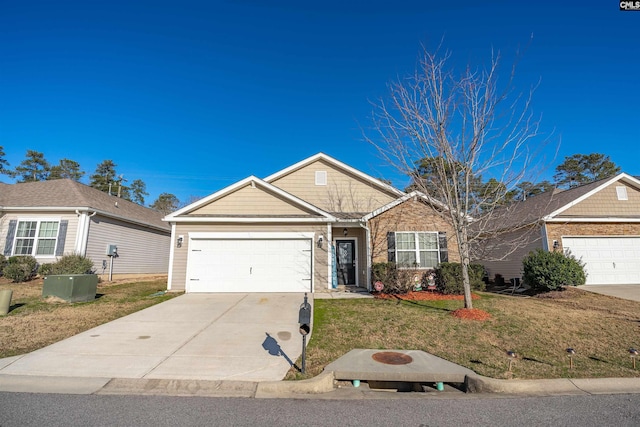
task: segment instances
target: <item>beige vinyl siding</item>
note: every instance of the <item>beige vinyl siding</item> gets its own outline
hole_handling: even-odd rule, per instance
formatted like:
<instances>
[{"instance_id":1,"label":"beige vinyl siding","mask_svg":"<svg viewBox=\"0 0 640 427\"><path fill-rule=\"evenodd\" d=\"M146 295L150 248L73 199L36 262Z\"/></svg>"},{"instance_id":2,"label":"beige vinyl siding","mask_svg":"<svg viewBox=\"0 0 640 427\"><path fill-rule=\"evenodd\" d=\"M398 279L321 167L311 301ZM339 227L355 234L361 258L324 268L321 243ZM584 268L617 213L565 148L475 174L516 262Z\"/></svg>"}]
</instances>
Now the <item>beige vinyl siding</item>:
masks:
<instances>
[{"instance_id":1,"label":"beige vinyl siding","mask_svg":"<svg viewBox=\"0 0 640 427\"><path fill-rule=\"evenodd\" d=\"M481 244L484 251L482 259L471 261L484 265L490 280L494 280L496 274L501 274L507 283L511 278L522 278L522 259L532 251L539 248L543 248L543 245L540 226L536 227L503 234L494 238L485 240Z\"/></svg>"},{"instance_id":2,"label":"beige vinyl siding","mask_svg":"<svg viewBox=\"0 0 640 427\"><path fill-rule=\"evenodd\" d=\"M328 262L327 243L323 244L323 248L318 248L316 243L318 236L322 234L326 239L327 229L326 224L320 225L311 225L267 224L204 224L191 223L187 224L176 224L175 235L185 235L185 240L181 248L174 248L173 266L170 289L176 291L185 290L187 258L189 247L189 233L198 232L315 232L313 244L314 255L313 259L314 291L320 291L327 288L329 282L328 271Z\"/></svg>"},{"instance_id":3,"label":"beige vinyl siding","mask_svg":"<svg viewBox=\"0 0 640 427\"><path fill-rule=\"evenodd\" d=\"M168 269L170 245L170 233L148 228L107 217L96 215L90 220L86 256L93 260L98 275L103 273L102 264L104 259L109 265L109 258L106 254L107 245L112 244L116 245L118 249L118 257L113 259L113 274L167 273ZM109 271L107 266L105 273Z\"/></svg>"},{"instance_id":4,"label":"beige vinyl siding","mask_svg":"<svg viewBox=\"0 0 640 427\"><path fill-rule=\"evenodd\" d=\"M566 217L615 217L636 216L640 215L640 191L621 182L615 182L572 207L561 213L557 218ZM616 189L619 186L625 186L627 190L628 200L618 200Z\"/></svg>"},{"instance_id":5,"label":"beige vinyl siding","mask_svg":"<svg viewBox=\"0 0 640 427\"><path fill-rule=\"evenodd\" d=\"M343 169L338 169L320 159L271 182L274 185L324 210L331 212L370 212L393 201L397 196L378 187L358 177L347 173ZM327 171L327 185L315 185L315 171Z\"/></svg>"},{"instance_id":6,"label":"beige vinyl siding","mask_svg":"<svg viewBox=\"0 0 640 427\"><path fill-rule=\"evenodd\" d=\"M290 201L285 200L278 195L268 192L258 186L252 188L250 184L243 187L190 213L192 215L300 215L309 214L309 212L293 205Z\"/></svg>"},{"instance_id":7,"label":"beige vinyl siding","mask_svg":"<svg viewBox=\"0 0 640 427\"><path fill-rule=\"evenodd\" d=\"M30 212L12 212L6 214L0 218L0 243L2 250L0 253L4 253L4 249L6 241L9 224L10 220L61 220L67 220L68 224L66 234L63 254L70 254L74 252L78 225L78 218L75 213L63 212L34 213ZM60 257L50 256L44 257L36 257L38 263L49 263L54 262Z\"/></svg>"}]
</instances>

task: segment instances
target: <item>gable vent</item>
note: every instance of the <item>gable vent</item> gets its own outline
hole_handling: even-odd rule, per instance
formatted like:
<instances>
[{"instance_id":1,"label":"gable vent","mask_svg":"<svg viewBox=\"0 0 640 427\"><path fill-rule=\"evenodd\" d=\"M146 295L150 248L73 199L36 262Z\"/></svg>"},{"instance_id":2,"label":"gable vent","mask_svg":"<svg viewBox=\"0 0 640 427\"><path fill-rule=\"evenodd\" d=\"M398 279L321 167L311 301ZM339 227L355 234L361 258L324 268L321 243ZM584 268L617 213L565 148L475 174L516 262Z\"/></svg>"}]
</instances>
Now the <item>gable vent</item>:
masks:
<instances>
[{"instance_id":1,"label":"gable vent","mask_svg":"<svg viewBox=\"0 0 640 427\"><path fill-rule=\"evenodd\" d=\"M328 185L327 184L327 172L325 171L316 171L315 174L315 185L322 186Z\"/></svg>"},{"instance_id":2,"label":"gable vent","mask_svg":"<svg viewBox=\"0 0 640 427\"><path fill-rule=\"evenodd\" d=\"M618 200L628 200L627 189L625 186L617 186L616 189L617 196Z\"/></svg>"}]
</instances>

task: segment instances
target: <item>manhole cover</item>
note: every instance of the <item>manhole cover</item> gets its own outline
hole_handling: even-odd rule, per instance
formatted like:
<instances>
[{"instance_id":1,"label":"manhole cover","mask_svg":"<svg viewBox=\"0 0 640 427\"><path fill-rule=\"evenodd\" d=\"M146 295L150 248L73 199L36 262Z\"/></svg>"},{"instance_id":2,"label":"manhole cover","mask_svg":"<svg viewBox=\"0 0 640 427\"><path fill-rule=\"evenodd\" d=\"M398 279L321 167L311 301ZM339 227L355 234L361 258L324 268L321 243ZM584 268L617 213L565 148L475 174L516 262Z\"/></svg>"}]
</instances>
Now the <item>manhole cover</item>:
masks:
<instances>
[{"instance_id":1,"label":"manhole cover","mask_svg":"<svg viewBox=\"0 0 640 427\"><path fill-rule=\"evenodd\" d=\"M411 356L402 353L394 352L380 352L372 354L372 358L377 362L391 365L402 365L411 363L413 360Z\"/></svg>"}]
</instances>

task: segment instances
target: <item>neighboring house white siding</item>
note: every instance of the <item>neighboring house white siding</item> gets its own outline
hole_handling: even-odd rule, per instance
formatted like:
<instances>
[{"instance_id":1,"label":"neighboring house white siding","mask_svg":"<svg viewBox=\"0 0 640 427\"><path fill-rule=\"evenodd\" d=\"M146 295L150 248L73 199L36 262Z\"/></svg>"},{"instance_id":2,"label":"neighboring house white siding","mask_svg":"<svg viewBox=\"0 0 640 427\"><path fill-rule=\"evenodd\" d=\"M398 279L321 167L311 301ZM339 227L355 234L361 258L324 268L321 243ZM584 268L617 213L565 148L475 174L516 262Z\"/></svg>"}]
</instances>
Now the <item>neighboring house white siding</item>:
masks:
<instances>
[{"instance_id":1,"label":"neighboring house white siding","mask_svg":"<svg viewBox=\"0 0 640 427\"><path fill-rule=\"evenodd\" d=\"M106 254L107 245L116 245L118 249L118 256L113 261L113 274L168 273L170 235L166 232L158 231L111 218L96 215L92 217L89 226L86 256L93 260L96 271L99 275L103 273L103 260L107 266L104 273L109 273L109 258Z\"/></svg>"}]
</instances>

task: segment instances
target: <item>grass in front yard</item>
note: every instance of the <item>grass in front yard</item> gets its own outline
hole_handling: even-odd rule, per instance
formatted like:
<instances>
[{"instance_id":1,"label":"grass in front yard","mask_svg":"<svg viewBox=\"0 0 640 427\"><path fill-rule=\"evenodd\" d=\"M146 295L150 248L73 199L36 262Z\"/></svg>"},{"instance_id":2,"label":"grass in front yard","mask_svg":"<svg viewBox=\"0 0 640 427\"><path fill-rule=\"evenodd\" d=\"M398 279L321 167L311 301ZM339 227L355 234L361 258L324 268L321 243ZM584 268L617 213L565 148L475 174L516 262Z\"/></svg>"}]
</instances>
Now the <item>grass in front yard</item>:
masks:
<instances>
[{"instance_id":1,"label":"grass in front yard","mask_svg":"<svg viewBox=\"0 0 640 427\"><path fill-rule=\"evenodd\" d=\"M0 284L0 289L13 289L12 309L7 316L0 316L0 358L28 353L102 324L175 297L180 294L173 293L160 296L151 296L155 293L166 290L166 278L158 278L151 280L135 280L109 284L98 284L97 298L92 302L72 303L56 301L52 298L42 298L42 280L20 283L9 283L5 281Z\"/></svg>"},{"instance_id":2,"label":"grass in front yard","mask_svg":"<svg viewBox=\"0 0 640 427\"><path fill-rule=\"evenodd\" d=\"M628 348L640 346L640 303L595 294L572 288L562 292L551 293L555 298L521 298L482 294L482 298L474 301L474 307L489 312L493 318L482 322L454 318L449 312L462 307L461 301L396 301L372 299L316 300L314 304L314 331L307 350L307 374L303 376L292 369L286 378L306 378L319 374L326 365L355 348L388 349L413 349L422 350L471 369L482 375L497 378L542 378L639 377L640 370L633 370ZM508 372L507 350L515 350L519 357L512 365L512 372ZM569 346L575 349L574 369L570 370L566 350Z\"/></svg>"}]
</instances>

